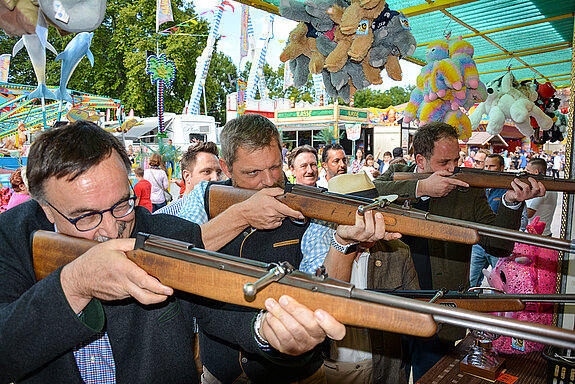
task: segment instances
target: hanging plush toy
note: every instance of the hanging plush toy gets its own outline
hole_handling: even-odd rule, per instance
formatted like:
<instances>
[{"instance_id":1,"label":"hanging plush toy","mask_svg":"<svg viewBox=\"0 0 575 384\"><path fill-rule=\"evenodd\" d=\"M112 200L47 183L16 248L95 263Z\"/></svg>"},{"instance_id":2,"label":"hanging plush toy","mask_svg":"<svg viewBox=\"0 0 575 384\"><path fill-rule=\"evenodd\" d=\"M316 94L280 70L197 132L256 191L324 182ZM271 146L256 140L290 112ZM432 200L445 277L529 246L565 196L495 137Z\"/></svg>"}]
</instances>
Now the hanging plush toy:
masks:
<instances>
[{"instance_id":1,"label":"hanging plush toy","mask_svg":"<svg viewBox=\"0 0 575 384\"><path fill-rule=\"evenodd\" d=\"M487 96L486 86L480 82L477 73L472 57L474 48L468 43L460 39L449 44L446 40L439 40L431 42L426 49L426 58L428 63L422 69L417 79L417 87L412 91L409 102L404 112L404 123L415 119L419 120L421 125L431 121L440 121L448 123L457 129L459 139L466 140L470 138L472 133L470 120L462 109L468 110L477 102L485 100Z\"/></svg>"},{"instance_id":2,"label":"hanging plush toy","mask_svg":"<svg viewBox=\"0 0 575 384\"><path fill-rule=\"evenodd\" d=\"M506 119L511 119L517 128L524 136L529 137L533 135L534 130L531 124L531 118L533 118L541 129L546 130L550 129L554 121L536 106L526 94L518 89L519 84L515 79L512 73L508 72L503 76L489 83L487 90L489 95L486 101L478 106L471 116L472 128L477 129L483 113L489 116L490 121L487 127L487 131L491 134L495 135L500 133L502 129Z\"/></svg>"},{"instance_id":3,"label":"hanging plush toy","mask_svg":"<svg viewBox=\"0 0 575 384\"><path fill-rule=\"evenodd\" d=\"M559 117L555 114L560 104L560 100L555 96L556 90L550 82L542 83L535 81L532 87L534 95L534 102L537 108L538 106L553 122L553 126L548 130L542 131L537 122L534 118L531 118L531 124L535 131L532 139L535 144L541 145L551 140L554 141L563 141L563 134L560 129L556 124Z\"/></svg>"},{"instance_id":4,"label":"hanging plush toy","mask_svg":"<svg viewBox=\"0 0 575 384\"><path fill-rule=\"evenodd\" d=\"M347 102L356 90L361 90L372 84L382 84L381 71L385 67L389 77L395 80L402 80L399 59L414 52L417 44L410 31L409 23L403 14L389 9L384 0L352 0L351 4L343 0L327 0L298 2L293 0L281 0L279 9L281 16L306 23L307 31L300 25L293 31L281 59L290 61L290 66L294 75L294 86L299 87L306 83L310 71L317 74L321 71L328 96L343 98ZM322 72L319 66L322 58L325 58Z\"/></svg>"}]
</instances>

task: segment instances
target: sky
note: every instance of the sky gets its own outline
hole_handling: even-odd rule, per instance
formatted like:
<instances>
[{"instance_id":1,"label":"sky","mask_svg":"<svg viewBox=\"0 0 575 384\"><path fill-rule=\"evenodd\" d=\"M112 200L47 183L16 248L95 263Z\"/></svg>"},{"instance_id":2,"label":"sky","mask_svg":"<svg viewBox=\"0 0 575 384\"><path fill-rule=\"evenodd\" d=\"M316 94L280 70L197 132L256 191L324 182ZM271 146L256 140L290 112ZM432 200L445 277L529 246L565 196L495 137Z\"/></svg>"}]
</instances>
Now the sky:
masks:
<instances>
[{"instance_id":1,"label":"sky","mask_svg":"<svg viewBox=\"0 0 575 384\"><path fill-rule=\"evenodd\" d=\"M218 51L230 56L236 66L239 64L240 34L241 4L232 0L229 1L235 8L234 12L226 5L220 26L220 34L225 36L218 42ZM298 24L294 21L290 20L275 15L273 29L273 37L270 41L266 57L266 62L274 68L277 68L281 63L279 59L280 55L284 48L290 31ZM403 71L403 80L398 82L390 79L384 70L382 74L383 84L377 86L373 85L369 87L375 90L384 91L394 86L400 86L415 85L417 75L418 75L422 67L400 59L400 64ZM250 7L250 15L254 29L254 36L256 40L260 37L263 22L267 13L256 8ZM219 4L220 0L195 0L190 2L194 4L197 13L213 10L215 6ZM211 21L212 13L206 13L203 17Z\"/></svg>"}]
</instances>

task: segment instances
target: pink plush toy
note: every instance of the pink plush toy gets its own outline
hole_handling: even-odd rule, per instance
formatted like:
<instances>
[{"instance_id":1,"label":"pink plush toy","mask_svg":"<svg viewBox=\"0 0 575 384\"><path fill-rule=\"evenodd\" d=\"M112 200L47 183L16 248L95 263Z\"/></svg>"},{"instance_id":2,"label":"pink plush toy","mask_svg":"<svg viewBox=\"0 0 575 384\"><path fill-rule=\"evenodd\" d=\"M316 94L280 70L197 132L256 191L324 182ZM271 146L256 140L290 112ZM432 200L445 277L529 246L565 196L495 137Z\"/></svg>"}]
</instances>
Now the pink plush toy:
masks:
<instances>
[{"instance_id":1,"label":"pink plush toy","mask_svg":"<svg viewBox=\"0 0 575 384\"><path fill-rule=\"evenodd\" d=\"M426 58L428 64L421 69L420 74L417 78L416 82L417 88L423 91L424 98L426 102L431 100L430 97L434 97L430 82L436 65L440 61L449 57L449 46L447 41L443 40L436 40L428 44L425 54Z\"/></svg>"},{"instance_id":2,"label":"pink plush toy","mask_svg":"<svg viewBox=\"0 0 575 384\"><path fill-rule=\"evenodd\" d=\"M490 286L502 290L507 293L555 293L557 274L558 252L524 244L516 243L513 253L510 257L500 259L490 274L484 271ZM502 313L498 314L506 317L535 323L551 325L553 316L553 304L527 304L524 311ZM493 345L495 350L502 353L525 353L543 350L544 345L528 341L503 336L494 341ZM541 234L545 226L544 222L539 222L539 217L535 217L527 227L528 232Z\"/></svg>"},{"instance_id":3,"label":"pink plush toy","mask_svg":"<svg viewBox=\"0 0 575 384\"><path fill-rule=\"evenodd\" d=\"M452 41L449 45L449 52L450 58L457 66L462 77L466 87L474 89L478 88L479 82L479 75L475 63L473 59L474 49L471 44L461 38Z\"/></svg>"}]
</instances>

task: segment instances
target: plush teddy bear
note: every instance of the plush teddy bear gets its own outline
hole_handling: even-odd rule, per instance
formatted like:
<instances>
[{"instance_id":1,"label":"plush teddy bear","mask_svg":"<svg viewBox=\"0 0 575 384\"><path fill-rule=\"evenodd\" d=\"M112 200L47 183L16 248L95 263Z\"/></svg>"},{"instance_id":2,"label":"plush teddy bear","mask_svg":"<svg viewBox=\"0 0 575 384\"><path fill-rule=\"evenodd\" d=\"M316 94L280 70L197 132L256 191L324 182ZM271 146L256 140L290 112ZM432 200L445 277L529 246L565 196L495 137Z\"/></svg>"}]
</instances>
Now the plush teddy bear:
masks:
<instances>
[{"instance_id":1,"label":"plush teddy bear","mask_svg":"<svg viewBox=\"0 0 575 384\"><path fill-rule=\"evenodd\" d=\"M333 29L334 23L326 12L328 8L332 7L335 3L344 7L348 5L342 0L324 0L300 2L295 0L280 0L279 12L281 16L296 21L310 23L317 31L324 32Z\"/></svg>"},{"instance_id":2,"label":"plush teddy bear","mask_svg":"<svg viewBox=\"0 0 575 384\"><path fill-rule=\"evenodd\" d=\"M416 43L415 39L411 33L408 21L402 13L390 10L386 3L384 10L378 18L373 22L374 36L374 41L369 54L369 66L377 68L385 67L389 77L395 80L401 80L401 69L398 58L412 55L415 51L416 47Z\"/></svg>"},{"instance_id":3,"label":"plush teddy bear","mask_svg":"<svg viewBox=\"0 0 575 384\"><path fill-rule=\"evenodd\" d=\"M285 62L289 60L293 60L299 56L304 55L310 58L309 72L316 74L320 73L323 69L325 58L317 49L316 40L317 32L310 23L300 22L295 29L290 32L288 43L280 56L280 61Z\"/></svg>"}]
</instances>

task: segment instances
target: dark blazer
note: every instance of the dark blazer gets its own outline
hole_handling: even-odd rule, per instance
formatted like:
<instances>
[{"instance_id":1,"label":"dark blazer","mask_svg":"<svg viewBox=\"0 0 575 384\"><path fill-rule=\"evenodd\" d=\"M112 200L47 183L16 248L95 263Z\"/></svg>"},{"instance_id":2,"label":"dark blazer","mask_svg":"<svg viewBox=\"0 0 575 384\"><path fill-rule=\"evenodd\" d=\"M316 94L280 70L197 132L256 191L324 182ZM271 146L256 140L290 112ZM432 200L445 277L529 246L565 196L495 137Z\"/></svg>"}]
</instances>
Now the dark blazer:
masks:
<instances>
[{"instance_id":1,"label":"dark blazer","mask_svg":"<svg viewBox=\"0 0 575 384\"><path fill-rule=\"evenodd\" d=\"M101 331L108 331L116 367L117 383L197 383L197 378L192 349L192 318L196 315L202 329L232 342L253 353L258 353L259 349L252 335L253 314L239 313L227 316L197 303L200 299L178 292L166 302L155 305L145 306L132 299L110 302L102 302L95 299L84 309L82 317L77 316L68 304L60 284L60 269L38 282L35 277L30 246L30 235L35 229L55 230L36 201L30 200L0 215L0 383L15 382L38 383L83 383L71 350ZM152 215L143 207L136 207L134 234L141 231L186 241L202 246L199 226L170 215Z\"/></svg>"},{"instance_id":2,"label":"dark blazer","mask_svg":"<svg viewBox=\"0 0 575 384\"><path fill-rule=\"evenodd\" d=\"M501 204L498 214L494 214L489 205L483 188L470 188L464 191L456 189L443 198L430 198L429 213L442 216L498 226L513 229L519 229L522 209L514 210L508 208ZM429 249L431 262L432 284L434 289L446 288L455 289L465 285L468 281L471 246L462 244L436 240L429 240ZM416 190L417 180L393 181L393 172L411 172L415 171L415 165L392 164L386 173L375 179L374 183L380 195L398 194L401 199L411 199L417 201L415 194ZM512 251L514 243L510 241L483 237L479 244L490 254L497 257L507 257Z\"/></svg>"}]
</instances>

